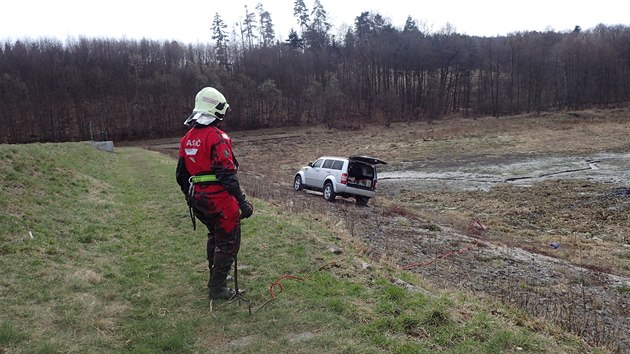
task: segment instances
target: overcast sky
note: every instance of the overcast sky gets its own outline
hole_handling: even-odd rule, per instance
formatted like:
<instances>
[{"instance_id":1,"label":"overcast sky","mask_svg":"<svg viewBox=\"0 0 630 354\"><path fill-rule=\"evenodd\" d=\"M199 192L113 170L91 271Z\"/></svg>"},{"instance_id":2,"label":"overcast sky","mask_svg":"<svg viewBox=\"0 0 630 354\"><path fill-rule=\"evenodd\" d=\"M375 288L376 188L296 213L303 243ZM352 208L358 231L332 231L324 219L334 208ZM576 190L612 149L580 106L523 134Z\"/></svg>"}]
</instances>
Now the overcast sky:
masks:
<instances>
[{"instance_id":1,"label":"overcast sky","mask_svg":"<svg viewBox=\"0 0 630 354\"><path fill-rule=\"evenodd\" d=\"M246 4L250 12L255 10L256 3L262 3L265 10L270 13L278 39L286 39L290 28L298 28L293 13L294 0L108 0L101 1L80 0L1 0L0 11L0 41L32 38L50 37L62 39L82 37L175 40L187 43L211 42L211 23L215 13L219 13L231 32L236 23L243 20ZM396 27L401 29L409 15L421 26L433 32L441 30L448 22L458 33L483 36L496 36L518 31L573 30L576 24L587 30L599 24L630 26L630 0L436 0L364 0L358 1L336 0L320 0L329 17L334 33L343 33L363 11L378 12L389 20ZM304 0L307 7L312 8L314 0Z\"/></svg>"}]
</instances>

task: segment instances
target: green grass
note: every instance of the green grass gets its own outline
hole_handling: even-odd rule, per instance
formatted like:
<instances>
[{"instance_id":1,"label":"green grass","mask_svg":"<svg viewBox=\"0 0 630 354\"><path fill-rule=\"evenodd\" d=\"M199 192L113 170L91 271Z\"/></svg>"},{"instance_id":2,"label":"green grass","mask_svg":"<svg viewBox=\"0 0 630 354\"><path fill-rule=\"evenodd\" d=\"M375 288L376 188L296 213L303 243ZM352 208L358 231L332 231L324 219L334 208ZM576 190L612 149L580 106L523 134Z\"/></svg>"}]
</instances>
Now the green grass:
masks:
<instances>
[{"instance_id":1,"label":"green grass","mask_svg":"<svg viewBox=\"0 0 630 354\"><path fill-rule=\"evenodd\" d=\"M136 148L118 148L115 153L100 152L83 143L0 145L0 309L0 352L128 352L141 353L172 352L183 353L214 352L272 353L409 353L586 352L592 350L576 338L504 308L499 316L493 315L498 307L461 294L411 292L388 282L394 276L416 284L421 281L413 276L374 262L371 270L359 267L360 253L325 221L287 212L255 199L255 216L243 222L242 248L239 257L239 284L253 304L251 316L245 303L208 302L206 285L205 234L201 228L193 232L185 204L174 177L175 161L167 156ZM284 274L301 278L280 280L271 299L270 286ZM345 250L340 256L328 251L332 244Z\"/></svg>"}]
</instances>

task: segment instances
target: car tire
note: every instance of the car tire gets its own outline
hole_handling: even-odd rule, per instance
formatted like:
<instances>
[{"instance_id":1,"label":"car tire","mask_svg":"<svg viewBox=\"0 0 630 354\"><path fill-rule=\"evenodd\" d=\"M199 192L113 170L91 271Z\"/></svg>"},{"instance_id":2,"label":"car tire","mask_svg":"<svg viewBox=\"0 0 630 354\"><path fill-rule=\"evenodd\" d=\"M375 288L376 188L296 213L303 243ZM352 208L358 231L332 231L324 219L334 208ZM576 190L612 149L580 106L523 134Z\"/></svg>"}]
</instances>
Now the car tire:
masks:
<instances>
[{"instance_id":1,"label":"car tire","mask_svg":"<svg viewBox=\"0 0 630 354\"><path fill-rule=\"evenodd\" d=\"M368 197L361 196L357 196L355 197L356 201L356 205L358 206L362 206L363 207L367 206L368 202L370 198Z\"/></svg>"},{"instance_id":2,"label":"car tire","mask_svg":"<svg viewBox=\"0 0 630 354\"><path fill-rule=\"evenodd\" d=\"M333 186L331 182L326 182L324 186L323 192L323 196L326 201L330 202L334 202L336 197Z\"/></svg>"},{"instance_id":3,"label":"car tire","mask_svg":"<svg viewBox=\"0 0 630 354\"><path fill-rule=\"evenodd\" d=\"M295 191L300 191L303 189L303 185L302 180L300 175L296 175L294 179L294 183L293 187Z\"/></svg>"}]
</instances>

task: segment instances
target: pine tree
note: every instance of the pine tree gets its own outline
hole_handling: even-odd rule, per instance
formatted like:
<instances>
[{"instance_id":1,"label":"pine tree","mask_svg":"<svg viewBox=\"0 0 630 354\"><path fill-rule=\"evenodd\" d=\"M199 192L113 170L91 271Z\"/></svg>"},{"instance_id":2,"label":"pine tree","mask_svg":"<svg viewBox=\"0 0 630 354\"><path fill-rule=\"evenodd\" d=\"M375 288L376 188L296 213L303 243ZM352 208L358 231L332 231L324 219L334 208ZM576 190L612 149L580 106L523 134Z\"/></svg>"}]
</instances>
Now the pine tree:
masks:
<instances>
[{"instance_id":1,"label":"pine tree","mask_svg":"<svg viewBox=\"0 0 630 354\"><path fill-rule=\"evenodd\" d=\"M411 16L408 16L405 23L403 30L403 32L408 33L418 33L419 31L419 29L417 25L415 20L413 20Z\"/></svg>"},{"instance_id":2,"label":"pine tree","mask_svg":"<svg viewBox=\"0 0 630 354\"><path fill-rule=\"evenodd\" d=\"M306 30L310 21L308 12L305 4L303 0L296 0L294 4L294 16L296 17L298 25L300 26L302 37L303 37Z\"/></svg>"},{"instance_id":3,"label":"pine tree","mask_svg":"<svg viewBox=\"0 0 630 354\"><path fill-rule=\"evenodd\" d=\"M245 5L245 18L243 22L243 26L241 29L241 33L244 39L244 47L247 43L248 50L253 48L254 41L257 37L255 31L257 27L255 19L255 13L248 11L247 5Z\"/></svg>"},{"instance_id":4,"label":"pine tree","mask_svg":"<svg viewBox=\"0 0 630 354\"><path fill-rule=\"evenodd\" d=\"M275 38L275 33L272 21L270 12L264 10L261 3L258 3L256 7L259 13L259 28L262 47L266 47L272 44Z\"/></svg>"},{"instance_id":5,"label":"pine tree","mask_svg":"<svg viewBox=\"0 0 630 354\"><path fill-rule=\"evenodd\" d=\"M291 29L288 38L286 42L287 42L292 49L303 49L304 47L304 41L303 39L299 37L298 33L293 29Z\"/></svg>"},{"instance_id":6,"label":"pine tree","mask_svg":"<svg viewBox=\"0 0 630 354\"><path fill-rule=\"evenodd\" d=\"M329 42L329 31L332 27L327 18L327 13L319 0L315 0L312 12L311 11L312 21L309 27L308 33L306 36L308 46L312 48L321 48L327 46Z\"/></svg>"},{"instance_id":7,"label":"pine tree","mask_svg":"<svg viewBox=\"0 0 630 354\"><path fill-rule=\"evenodd\" d=\"M212 30L213 34L212 38L215 42L217 53L217 59L219 64L227 68L228 64L228 37L226 31L227 26L222 19L218 12L216 12L214 17L212 25Z\"/></svg>"}]
</instances>

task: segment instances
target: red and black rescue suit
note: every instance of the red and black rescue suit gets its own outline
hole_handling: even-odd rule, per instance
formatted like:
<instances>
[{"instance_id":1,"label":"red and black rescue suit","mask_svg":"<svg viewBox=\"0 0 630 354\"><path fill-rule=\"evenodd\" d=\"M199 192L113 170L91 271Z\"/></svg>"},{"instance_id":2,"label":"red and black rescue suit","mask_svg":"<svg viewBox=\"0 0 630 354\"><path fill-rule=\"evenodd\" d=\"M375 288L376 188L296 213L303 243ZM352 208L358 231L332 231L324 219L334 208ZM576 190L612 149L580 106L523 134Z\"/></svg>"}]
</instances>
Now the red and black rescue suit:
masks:
<instances>
[{"instance_id":1,"label":"red and black rescue suit","mask_svg":"<svg viewBox=\"0 0 630 354\"><path fill-rule=\"evenodd\" d=\"M236 175L238 168L238 163L233 153L231 138L215 125L205 125L195 124L180 141L179 158L176 173L177 182L186 196L194 214L208 229L207 256L209 262L210 274L208 285L211 295L213 289L226 289L226 279L232 264L239 251L240 243L240 219L250 216L253 211L242 192ZM215 175L217 180L195 184L193 194L189 195L189 180L191 176L201 176L204 175ZM243 209L243 216L238 212Z\"/></svg>"}]
</instances>

